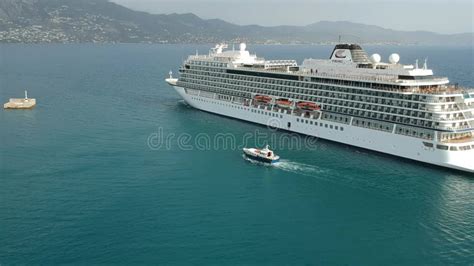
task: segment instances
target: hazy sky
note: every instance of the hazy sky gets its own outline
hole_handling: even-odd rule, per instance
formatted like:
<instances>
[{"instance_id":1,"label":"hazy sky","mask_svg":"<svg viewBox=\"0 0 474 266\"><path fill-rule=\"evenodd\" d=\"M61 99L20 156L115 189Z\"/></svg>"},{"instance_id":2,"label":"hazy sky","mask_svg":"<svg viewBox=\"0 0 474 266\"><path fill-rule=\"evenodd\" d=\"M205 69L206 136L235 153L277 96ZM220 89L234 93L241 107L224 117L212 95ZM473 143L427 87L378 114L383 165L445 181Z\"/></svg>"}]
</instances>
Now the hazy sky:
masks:
<instances>
[{"instance_id":1,"label":"hazy sky","mask_svg":"<svg viewBox=\"0 0 474 266\"><path fill-rule=\"evenodd\" d=\"M110 0L136 10L146 11L152 13L186 13L191 12L203 18L219 18L234 23L243 25L248 24L257 24L266 26L279 25L305 25L322 20L343 20L375 25L398 30L426 30L443 33L474 32L474 22L473 15L474 11L473 0L361 0L251 0Z\"/></svg>"}]
</instances>

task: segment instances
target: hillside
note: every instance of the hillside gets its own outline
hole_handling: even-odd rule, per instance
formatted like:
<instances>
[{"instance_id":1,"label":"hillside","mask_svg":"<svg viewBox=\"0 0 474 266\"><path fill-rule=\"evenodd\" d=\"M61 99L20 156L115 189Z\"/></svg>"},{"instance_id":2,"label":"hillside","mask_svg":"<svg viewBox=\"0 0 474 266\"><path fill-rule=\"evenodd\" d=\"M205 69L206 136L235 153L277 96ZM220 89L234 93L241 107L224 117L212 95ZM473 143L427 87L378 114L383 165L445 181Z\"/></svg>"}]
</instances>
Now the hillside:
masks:
<instances>
[{"instance_id":1,"label":"hillside","mask_svg":"<svg viewBox=\"0 0 474 266\"><path fill-rule=\"evenodd\" d=\"M240 26L217 19L205 20L193 14L151 14L144 12L135 11L105 0L0 0L0 42L47 43L51 42L66 43L76 42L133 43L213 43L223 41L245 41L255 43L324 43L337 41L340 34L345 41L364 43L421 44L440 44L473 45L474 33L446 35L420 31L412 32L397 31L369 25L347 22L335 22L323 21L306 26L288 26L266 27L255 25Z\"/></svg>"}]
</instances>

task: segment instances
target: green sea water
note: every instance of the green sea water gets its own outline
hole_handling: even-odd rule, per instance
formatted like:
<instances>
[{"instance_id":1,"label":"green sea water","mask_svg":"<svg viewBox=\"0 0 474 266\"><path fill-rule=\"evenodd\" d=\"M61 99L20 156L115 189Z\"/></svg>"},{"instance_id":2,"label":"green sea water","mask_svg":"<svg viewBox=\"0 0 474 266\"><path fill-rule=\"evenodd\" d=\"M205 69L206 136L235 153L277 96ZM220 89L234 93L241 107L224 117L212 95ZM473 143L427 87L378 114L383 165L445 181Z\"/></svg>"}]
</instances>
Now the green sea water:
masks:
<instances>
[{"instance_id":1,"label":"green sea water","mask_svg":"<svg viewBox=\"0 0 474 266\"><path fill-rule=\"evenodd\" d=\"M467 174L299 135L291 135L294 145L280 141L288 133L199 111L187 106L164 80L170 70L175 72L188 54L207 53L208 45L0 45L0 99L2 103L13 97L21 97L26 87L30 97L38 100L34 110L0 111L0 265L33 264L170 264L229 265L252 264L285 265L445 265L449 264L470 265L474 264L474 176ZM473 87L473 47L368 46L366 50L380 53L385 60L392 51L400 53L402 63L414 63L415 59L428 58L428 65L439 75L448 76L452 82ZM331 46L260 46L249 45L248 49L269 59L327 58L332 50ZM282 162L273 168L243 161L240 146L268 142L282 158ZM223 135L233 138L228 146L213 141ZM199 138L210 140L210 146L195 144ZM166 141L158 141L161 135Z\"/></svg>"}]
</instances>

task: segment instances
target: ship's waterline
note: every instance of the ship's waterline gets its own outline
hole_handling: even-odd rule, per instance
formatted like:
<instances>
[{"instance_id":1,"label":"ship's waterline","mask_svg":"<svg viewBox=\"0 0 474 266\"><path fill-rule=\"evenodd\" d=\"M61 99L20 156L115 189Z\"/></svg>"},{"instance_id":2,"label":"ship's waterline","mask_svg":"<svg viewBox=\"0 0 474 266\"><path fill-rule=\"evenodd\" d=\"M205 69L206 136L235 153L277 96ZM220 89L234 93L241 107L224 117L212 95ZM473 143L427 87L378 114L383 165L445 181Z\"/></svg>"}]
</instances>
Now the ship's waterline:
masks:
<instances>
[{"instance_id":1,"label":"ship's waterline","mask_svg":"<svg viewBox=\"0 0 474 266\"><path fill-rule=\"evenodd\" d=\"M401 65L399 54L392 54L389 58L390 63L382 63L377 53L369 58L360 46L350 44L336 45L329 60L306 59L300 67L294 60L266 60L250 54L243 43L238 51L224 51L225 45L218 45L206 56L189 56L180 69L181 78L174 78L171 74L166 80L188 104L198 109L226 116L266 125L271 117L275 123L274 127L312 136L436 165L474 173L474 90L450 85L447 78L433 76L433 72L426 63L420 68L417 61L414 65Z\"/></svg>"}]
</instances>

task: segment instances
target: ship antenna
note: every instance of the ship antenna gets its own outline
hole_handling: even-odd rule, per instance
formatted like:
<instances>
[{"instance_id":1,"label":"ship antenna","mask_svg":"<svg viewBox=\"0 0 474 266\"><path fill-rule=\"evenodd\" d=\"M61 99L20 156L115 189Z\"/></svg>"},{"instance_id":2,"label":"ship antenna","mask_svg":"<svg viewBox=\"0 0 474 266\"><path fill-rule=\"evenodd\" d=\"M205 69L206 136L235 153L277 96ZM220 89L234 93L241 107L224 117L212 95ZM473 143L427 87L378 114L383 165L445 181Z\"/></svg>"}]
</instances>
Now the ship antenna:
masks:
<instances>
[{"instance_id":1,"label":"ship antenna","mask_svg":"<svg viewBox=\"0 0 474 266\"><path fill-rule=\"evenodd\" d=\"M27 90L25 88L25 100L27 100L28 99Z\"/></svg>"},{"instance_id":2,"label":"ship antenna","mask_svg":"<svg viewBox=\"0 0 474 266\"><path fill-rule=\"evenodd\" d=\"M416 69L418 69L419 68L418 63L418 59L416 59L415 68Z\"/></svg>"},{"instance_id":3,"label":"ship antenna","mask_svg":"<svg viewBox=\"0 0 474 266\"><path fill-rule=\"evenodd\" d=\"M341 43L341 35L339 35L338 38L338 42Z\"/></svg>"},{"instance_id":4,"label":"ship antenna","mask_svg":"<svg viewBox=\"0 0 474 266\"><path fill-rule=\"evenodd\" d=\"M428 58L425 58L424 65L423 64L423 69L427 70L425 69L429 68L427 66L427 62Z\"/></svg>"}]
</instances>

